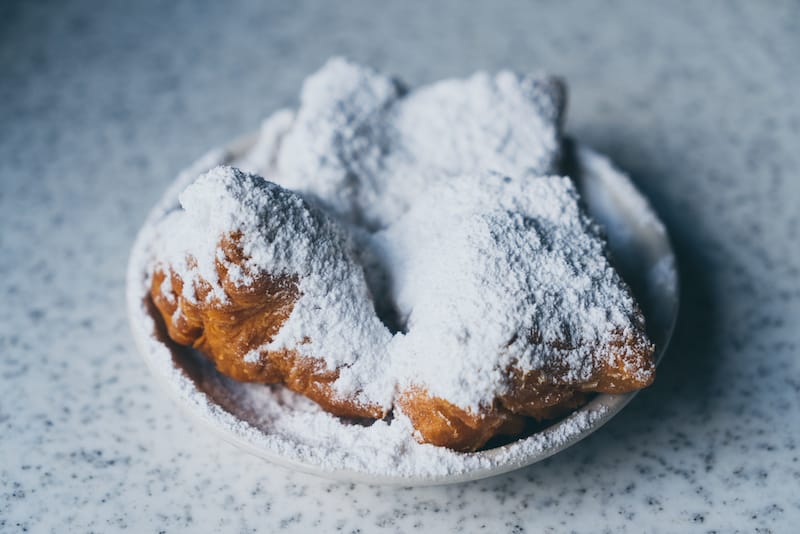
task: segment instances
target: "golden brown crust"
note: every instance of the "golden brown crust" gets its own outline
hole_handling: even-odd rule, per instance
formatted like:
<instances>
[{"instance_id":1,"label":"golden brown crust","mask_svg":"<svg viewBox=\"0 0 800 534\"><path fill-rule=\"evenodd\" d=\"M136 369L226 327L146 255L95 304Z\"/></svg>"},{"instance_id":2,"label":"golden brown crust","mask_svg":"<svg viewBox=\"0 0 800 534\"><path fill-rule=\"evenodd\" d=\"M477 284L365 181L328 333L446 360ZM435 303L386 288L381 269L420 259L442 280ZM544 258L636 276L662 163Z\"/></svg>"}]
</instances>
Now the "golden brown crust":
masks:
<instances>
[{"instance_id":1,"label":"golden brown crust","mask_svg":"<svg viewBox=\"0 0 800 534\"><path fill-rule=\"evenodd\" d=\"M423 388L411 388L398 397L397 404L412 423L417 432L417 437L419 441L462 451L474 451L481 447L491 438L498 435L517 436L525 429L525 418L513 414L499 406L477 413L463 409L442 398L430 396Z\"/></svg>"},{"instance_id":2,"label":"golden brown crust","mask_svg":"<svg viewBox=\"0 0 800 534\"><path fill-rule=\"evenodd\" d=\"M273 276L260 272L251 284L239 286L232 282L223 263L218 260L215 268L226 297L225 303L215 298L207 299L212 287L203 280L194 286L195 302L183 297L184 280L172 270L156 269L151 281L151 298L162 316L169 336L177 343L194 347L212 360L219 371L235 380L266 383L284 383L287 387L312 399L328 411L339 416L381 418L385 416L385 409L376 405L365 405L353 399L343 398L333 391L332 384L338 377L338 370L328 370L322 360L302 356L295 350L261 351L258 358L244 358L248 354L271 342L291 313L295 303L300 296L297 276ZM227 262L243 265L243 258L235 235L219 243ZM169 284L163 284L168 276Z\"/></svg>"},{"instance_id":3,"label":"golden brown crust","mask_svg":"<svg viewBox=\"0 0 800 534\"><path fill-rule=\"evenodd\" d=\"M398 403L417 431L417 437L420 442L444 446L461 451L477 450L493 437L501 435L518 435L524 430L523 417L529 417L540 421L558 418L586 403L591 393L625 393L646 387L652 383L655 373L655 366L652 357L654 349L643 334L625 338L618 336L605 347L598 348L608 357L596 358L600 362L595 372L587 382L576 382L568 377L569 369L552 365L543 369L524 372L513 366L508 369L509 387L507 392L498 396L493 405L478 412L467 411L441 398L429 396L423 388L411 388L400 396ZM559 342L552 350L575 350L575 348ZM559 358L550 361L564 361Z\"/></svg>"},{"instance_id":4,"label":"golden brown crust","mask_svg":"<svg viewBox=\"0 0 800 534\"><path fill-rule=\"evenodd\" d=\"M653 359L654 348L642 333L626 337L616 334L607 346L596 347L595 372L585 381L576 381L568 376L571 370L563 364L557 366L552 364L540 369L523 372L512 366L508 371L510 386L507 393L498 398L512 412L527 415L529 411L536 410L563 403L580 393L624 393L644 388L653 382L655 375L655 365ZM552 348L556 350L575 350L579 347L569 347L562 343ZM553 362L563 362L563 359L552 359Z\"/></svg>"},{"instance_id":5,"label":"golden brown crust","mask_svg":"<svg viewBox=\"0 0 800 534\"><path fill-rule=\"evenodd\" d=\"M605 349L611 356L601 359L601 365L594 384L587 384L582 386L582 391L590 391L615 394L631 392L651 385L655 378L656 368L654 358L655 347L647 339L644 333L637 332L636 334L626 337L618 335L609 344Z\"/></svg>"}]
</instances>

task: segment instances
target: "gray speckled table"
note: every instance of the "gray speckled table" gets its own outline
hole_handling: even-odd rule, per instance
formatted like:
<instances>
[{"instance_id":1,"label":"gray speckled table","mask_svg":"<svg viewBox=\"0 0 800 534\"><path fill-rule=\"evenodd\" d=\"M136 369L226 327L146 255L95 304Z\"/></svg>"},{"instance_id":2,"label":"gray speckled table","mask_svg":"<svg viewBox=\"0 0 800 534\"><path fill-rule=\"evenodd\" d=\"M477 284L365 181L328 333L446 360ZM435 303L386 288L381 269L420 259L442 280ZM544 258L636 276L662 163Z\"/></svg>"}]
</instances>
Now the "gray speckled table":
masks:
<instances>
[{"instance_id":1,"label":"gray speckled table","mask_svg":"<svg viewBox=\"0 0 800 534\"><path fill-rule=\"evenodd\" d=\"M478 4L352 3L263 6L261 2L192 4L176 2L51 3L13 1L0 3L0 531L103 532L333 530L348 532L439 530L502 532L565 531L791 531L800 521L800 233L800 32L800 5L789 3L643 5L639 3ZM261 116L293 100L302 78L333 53L345 54L418 82L485 68L545 69L566 75L572 86L568 131L612 155L639 182L667 223L680 256L683 307L676 338L656 383L599 433L546 462L506 476L458 486L418 489L392 489L335 483L279 469L231 448L189 421L157 388L135 352L127 327L123 297L124 268L133 236L148 210L178 170L209 147L256 128Z\"/></svg>"}]
</instances>

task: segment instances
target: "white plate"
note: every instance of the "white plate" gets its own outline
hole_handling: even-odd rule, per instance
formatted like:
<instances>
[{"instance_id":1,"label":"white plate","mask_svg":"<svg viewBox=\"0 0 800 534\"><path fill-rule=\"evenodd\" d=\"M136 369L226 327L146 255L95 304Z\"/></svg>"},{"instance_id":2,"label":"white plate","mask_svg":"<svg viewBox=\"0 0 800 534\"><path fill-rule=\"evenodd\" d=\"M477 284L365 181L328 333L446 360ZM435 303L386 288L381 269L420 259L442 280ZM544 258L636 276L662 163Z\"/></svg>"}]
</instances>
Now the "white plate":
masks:
<instances>
[{"instance_id":1,"label":"white plate","mask_svg":"<svg viewBox=\"0 0 800 534\"><path fill-rule=\"evenodd\" d=\"M149 215L134 243L127 274L127 298L130 323L138 349L156 378L186 411L233 444L255 455L280 465L333 479L409 486L454 483L493 476L536 463L572 445L598 429L622 409L636 394L599 395L571 415L530 436L500 447L467 455L427 445L429 453L437 455L436 467L411 463L400 471L382 472L376 469L382 462L358 463L345 451L332 451L321 446L324 440L292 441L282 434L272 431L251 405L240 401L257 390L259 395L273 395L267 387L239 383L221 376L208 362L190 350L170 344L159 331L149 299L145 264L154 224L178 205L178 194L200 173L218 164L237 163L255 143L255 136L248 136L219 149L212 151L181 173ZM626 176L612 166L608 159L587 148L579 146L573 150L572 167L589 212L606 230L614 263L633 290L647 319L648 331L657 348L655 360L660 361L671 337L678 310L678 290L674 254L663 226L645 199ZM308 428L309 437L317 438L324 430ZM274 400L272 409L291 410ZM303 407L304 411L322 411L314 405ZM360 426L353 428L356 446Z\"/></svg>"}]
</instances>

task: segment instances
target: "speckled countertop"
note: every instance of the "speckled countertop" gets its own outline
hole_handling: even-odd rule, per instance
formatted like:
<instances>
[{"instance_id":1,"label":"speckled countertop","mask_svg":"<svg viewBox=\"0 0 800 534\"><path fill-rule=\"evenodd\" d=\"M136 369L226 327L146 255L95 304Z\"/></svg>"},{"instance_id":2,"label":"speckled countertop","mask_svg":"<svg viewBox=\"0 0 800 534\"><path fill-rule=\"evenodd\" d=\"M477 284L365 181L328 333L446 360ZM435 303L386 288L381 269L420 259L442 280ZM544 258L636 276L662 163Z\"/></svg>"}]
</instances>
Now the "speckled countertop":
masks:
<instances>
[{"instance_id":1,"label":"speckled countertop","mask_svg":"<svg viewBox=\"0 0 800 534\"><path fill-rule=\"evenodd\" d=\"M305 4L142 2L9 2L0 3L0 532L295 531L390 532L411 530L511 532L562 531L792 531L800 521L800 118L799 3L658 3L561 3L540 7L511 3L345 3ZM680 257L683 306L676 337L655 384L600 432L548 461L509 475L451 487L397 489L335 483L275 467L231 448L188 420L154 384L134 348L126 323L123 285L128 249L144 216L177 171L208 148L257 127L260 117L292 101L302 79L333 53L342 53L419 82L486 68L545 69L565 75L572 84L568 131L611 155L633 175L667 223Z\"/></svg>"}]
</instances>

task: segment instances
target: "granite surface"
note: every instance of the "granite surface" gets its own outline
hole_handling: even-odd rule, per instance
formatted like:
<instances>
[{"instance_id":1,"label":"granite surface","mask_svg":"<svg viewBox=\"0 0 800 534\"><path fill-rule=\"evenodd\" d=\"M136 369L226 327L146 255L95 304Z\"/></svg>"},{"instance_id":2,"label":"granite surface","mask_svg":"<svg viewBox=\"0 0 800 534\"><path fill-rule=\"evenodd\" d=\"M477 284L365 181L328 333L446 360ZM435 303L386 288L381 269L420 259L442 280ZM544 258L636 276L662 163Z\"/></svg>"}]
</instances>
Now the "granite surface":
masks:
<instances>
[{"instance_id":1,"label":"granite surface","mask_svg":"<svg viewBox=\"0 0 800 534\"><path fill-rule=\"evenodd\" d=\"M472 531L499 532L792 531L800 521L800 134L800 3L555 3L539 6L513 2L284 3L246 2L7 2L0 3L0 532L339 531L343 532ZM565 75L572 87L567 131L608 153L630 172L669 226L679 256L683 304L676 336L655 384L598 433L548 461L505 476L451 487L387 488L335 483L275 467L230 447L187 419L155 385L136 353L126 323L123 285L129 246L146 213L178 170L210 147L257 127L260 117L294 99L302 78L336 52L399 74L413 83L489 68L544 69Z\"/></svg>"}]
</instances>

